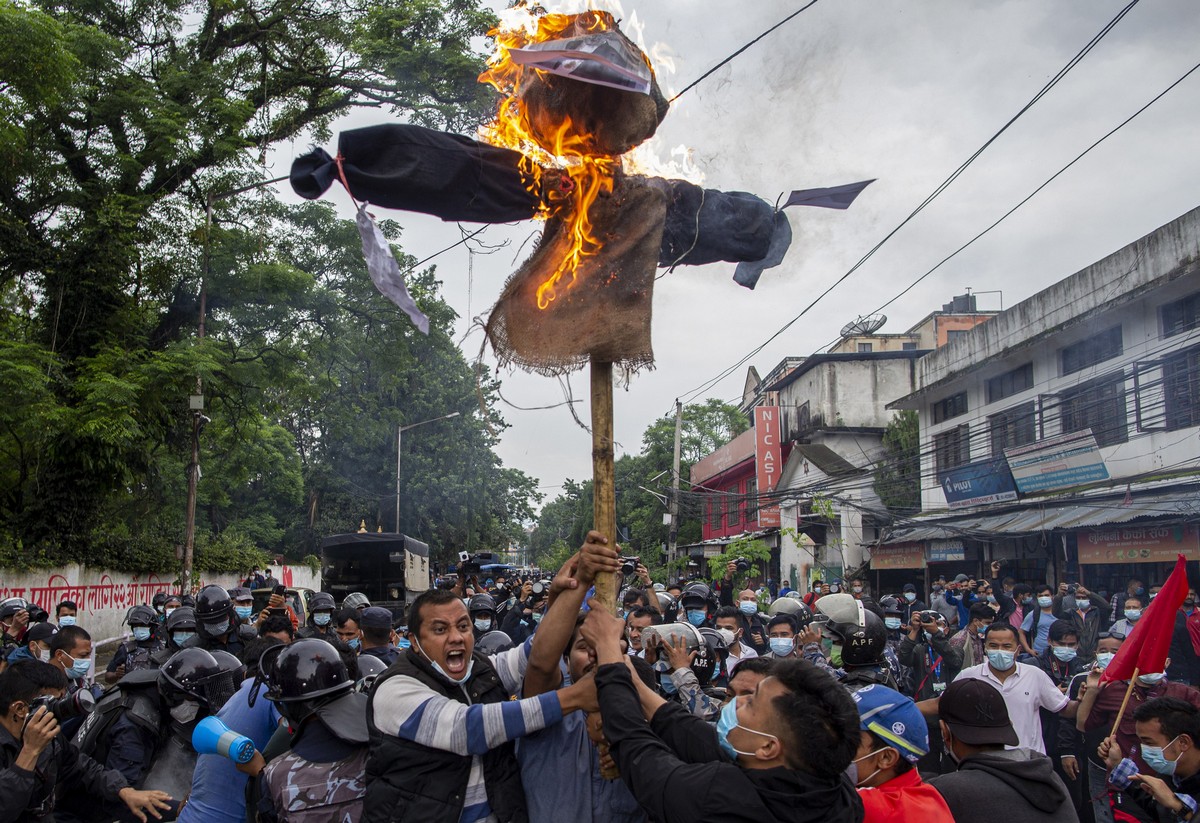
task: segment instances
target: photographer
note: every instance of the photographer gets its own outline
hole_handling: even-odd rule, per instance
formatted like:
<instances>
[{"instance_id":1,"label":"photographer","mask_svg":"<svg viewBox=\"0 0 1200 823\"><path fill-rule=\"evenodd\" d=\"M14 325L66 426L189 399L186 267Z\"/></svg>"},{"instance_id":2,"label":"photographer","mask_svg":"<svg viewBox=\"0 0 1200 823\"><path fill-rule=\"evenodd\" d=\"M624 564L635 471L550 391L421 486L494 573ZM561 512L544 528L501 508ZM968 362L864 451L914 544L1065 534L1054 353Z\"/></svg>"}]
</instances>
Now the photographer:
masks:
<instances>
[{"instance_id":1,"label":"photographer","mask_svg":"<svg viewBox=\"0 0 1200 823\"><path fill-rule=\"evenodd\" d=\"M166 809L171 798L164 792L134 790L119 772L104 769L88 756L83 755L62 736L59 721L64 708L60 702L67 685L66 679L60 670L39 661L21 661L0 674L0 812L9 820L33 823L53 823L56 794L85 792L99 800L123 802L140 821L147 821L147 814L159 817L158 810Z\"/></svg>"},{"instance_id":2,"label":"photographer","mask_svg":"<svg viewBox=\"0 0 1200 823\"><path fill-rule=\"evenodd\" d=\"M549 587L549 581L526 582L522 586L515 605L506 616L500 629L511 638L516 645L522 643L532 635L542 616L542 610Z\"/></svg>"},{"instance_id":3,"label":"photographer","mask_svg":"<svg viewBox=\"0 0 1200 823\"><path fill-rule=\"evenodd\" d=\"M759 601L757 593L748 587L736 593L736 603L734 602L733 581L734 575L739 572L746 572L750 570L750 563L743 559L728 562L725 574L725 584L720 591L720 606L734 606L738 608L743 628L741 642L754 650L757 655L765 655L769 649L767 625L759 611Z\"/></svg>"}]
</instances>

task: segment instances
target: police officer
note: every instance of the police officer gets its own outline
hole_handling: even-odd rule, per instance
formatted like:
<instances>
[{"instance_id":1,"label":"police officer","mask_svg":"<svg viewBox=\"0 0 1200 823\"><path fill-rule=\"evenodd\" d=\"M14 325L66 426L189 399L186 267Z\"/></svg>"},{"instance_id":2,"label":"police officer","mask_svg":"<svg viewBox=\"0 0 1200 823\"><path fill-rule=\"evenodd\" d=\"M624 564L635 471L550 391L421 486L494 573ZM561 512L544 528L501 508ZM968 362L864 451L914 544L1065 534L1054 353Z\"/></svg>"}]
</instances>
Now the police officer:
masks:
<instances>
[{"instance_id":1,"label":"police officer","mask_svg":"<svg viewBox=\"0 0 1200 823\"><path fill-rule=\"evenodd\" d=\"M371 605L368 597L364 594L360 592L353 592L344 599L342 605L342 609L356 609L360 612Z\"/></svg>"},{"instance_id":2,"label":"police officer","mask_svg":"<svg viewBox=\"0 0 1200 823\"><path fill-rule=\"evenodd\" d=\"M209 651L222 650L237 655L242 652L245 642L255 637L256 633L253 627L242 623L234 613L232 600L225 589L215 584L211 584L201 589L196 598L195 613L199 638L199 647Z\"/></svg>"},{"instance_id":3,"label":"police officer","mask_svg":"<svg viewBox=\"0 0 1200 823\"><path fill-rule=\"evenodd\" d=\"M294 731L288 753L275 758L264 768L261 754L250 765L251 773L260 768L258 818L263 823L324 823L328 821L357 821L361 816L365 793L368 734L366 696L353 690L355 683L335 648L321 639L299 639L271 660L265 660L265 679L269 689L266 695Z\"/></svg>"},{"instance_id":4,"label":"police officer","mask_svg":"<svg viewBox=\"0 0 1200 823\"><path fill-rule=\"evenodd\" d=\"M472 619L476 642L483 635L499 627L496 620L496 606L494 598L490 594L482 593L471 597L468 602L468 611Z\"/></svg>"},{"instance_id":5,"label":"police officer","mask_svg":"<svg viewBox=\"0 0 1200 823\"><path fill-rule=\"evenodd\" d=\"M158 620L154 608L144 605L139 605L131 608L127 614L126 621L131 629L132 637L121 644L117 649L108 665L103 681L109 684L117 683L125 674L141 668L156 667L153 657L154 653L162 649L164 644L155 633Z\"/></svg>"},{"instance_id":6,"label":"police officer","mask_svg":"<svg viewBox=\"0 0 1200 823\"><path fill-rule=\"evenodd\" d=\"M359 623L362 635L362 646L360 654L376 657L389 666L394 662L400 651L391 643L393 622L393 617L390 611L381 607L368 607L362 611Z\"/></svg>"},{"instance_id":7,"label":"police officer","mask_svg":"<svg viewBox=\"0 0 1200 823\"><path fill-rule=\"evenodd\" d=\"M333 615L336 610L336 602L331 594L324 592L318 592L313 595L309 602L309 608L310 614L305 626L300 629L297 635L301 638L315 638L329 640L336 638L335 628L333 622Z\"/></svg>"},{"instance_id":8,"label":"police officer","mask_svg":"<svg viewBox=\"0 0 1200 823\"><path fill-rule=\"evenodd\" d=\"M697 628L704 627L712 628L712 622L717 606L717 599L708 585L698 580L685 585L679 598L682 612L680 622L686 622Z\"/></svg>"},{"instance_id":9,"label":"police officer","mask_svg":"<svg viewBox=\"0 0 1200 823\"><path fill-rule=\"evenodd\" d=\"M165 645L151 656L151 665L156 668L162 666L178 651L198 645L199 639L195 614L193 607L179 606L173 610L167 617L164 625Z\"/></svg>"}]
</instances>

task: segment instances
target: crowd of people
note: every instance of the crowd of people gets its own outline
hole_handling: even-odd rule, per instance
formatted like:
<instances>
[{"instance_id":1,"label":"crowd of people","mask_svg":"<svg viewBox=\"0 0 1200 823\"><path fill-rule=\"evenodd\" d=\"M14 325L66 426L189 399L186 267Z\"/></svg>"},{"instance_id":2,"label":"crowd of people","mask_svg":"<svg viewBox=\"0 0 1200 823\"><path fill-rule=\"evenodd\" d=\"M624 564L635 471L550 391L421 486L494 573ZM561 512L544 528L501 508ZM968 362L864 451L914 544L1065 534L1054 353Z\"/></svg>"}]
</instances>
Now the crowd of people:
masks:
<instances>
[{"instance_id":1,"label":"crowd of people","mask_svg":"<svg viewBox=\"0 0 1200 823\"><path fill-rule=\"evenodd\" d=\"M910 583L895 594L872 593L864 580L814 582L809 593L734 584L750 565L733 561L721 579L662 585L595 532L553 578L455 577L415 597L400 615L362 596L314 593L299 616L275 581L251 574L244 587L205 586L193 596L164 593L126 613L129 634L101 674L91 672L92 639L71 602L56 603L54 616L16 597L0 603L0 820L78 823L160 819L198 823L254 821L402 821L448 823L698 823L718 821L1144 821L1191 820L1200 799L1200 692L1191 686L1200 658L1200 616L1192 590L1179 611L1165 671L1138 673L1135 682L1101 682L1104 669L1128 641L1158 587L1136 580L1110 599L1069 581L1053 586L1004 578L997 562L989 578L936 580L927 597ZM594 596L595 582L605 574L625 581L614 612ZM255 609L252 588L273 588L265 608Z\"/></svg>"}]
</instances>

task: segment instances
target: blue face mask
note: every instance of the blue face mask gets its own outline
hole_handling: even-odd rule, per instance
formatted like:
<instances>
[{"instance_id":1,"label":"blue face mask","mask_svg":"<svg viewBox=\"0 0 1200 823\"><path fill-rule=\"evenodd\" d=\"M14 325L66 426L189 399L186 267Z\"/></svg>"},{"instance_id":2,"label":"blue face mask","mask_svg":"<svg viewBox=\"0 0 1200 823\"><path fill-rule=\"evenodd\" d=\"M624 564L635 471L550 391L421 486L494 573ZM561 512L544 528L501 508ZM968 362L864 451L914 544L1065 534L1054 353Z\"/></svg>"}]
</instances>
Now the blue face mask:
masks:
<instances>
[{"instance_id":1,"label":"blue face mask","mask_svg":"<svg viewBox=\"0 0 1200 823\"><path fill-rule=\"evenodd\" d=\"M997 602L996 598L994 594L988 594L986 599L989 604L994 604Z\"/></svg>"},{"instance_id":2,"label":"blue face mask","mask_svg":"<svg viewBox=\"0 0 1200 823\"><path fill-rule=\"evenodd\" d=\"M76 660L67 655L68 660L71 660L71 666L64 671L69 679L78 680L84 678L90 670L91 665L91 661L86 658Z\"/></svg>"},{"instance_id":3,"label":"blue face mask","mask_svg":"<svg viewBox=\"0 0 1200 823\"><path fill-rule=\"evenodd\" d=\"M64 615L59 618L58 623L60 628L72 626L76 626L76 616Z\"/></svg>"},{"instance_id":4,"label":"blue face mask","mask_svg":"<svg viewBox=\"0 0 1200 823\"><path fill-rule=\"evenodd\" d=\"M1155 771L1164 776L1174 775L1177 767L1177 760L1169 760L1164 756L1165 749L1170 747L1178 737L1163 747L1158 747L1143 745L1141 753L1144 761Z\"/></svg>"},{"instance_id":5,"label":"blue face mask","mask_svg":"<svg viewBox=\"0 0 1200 823\"><path fill-rule=\"evenodd\" d=\"M361 645L361 639L356 637L350 640L347 645L353 650L358 651Z\"/></svg>"},{"instance_id":6,"label":"blue face mask","mask_svg":"<svg viewBox=\"0 0 1200 823\"><path fill-rule=\"evenodd\" d=\"M397 640L396 645L398 649L402 649L401 650L410 648L411 644L407 638L401 637Z\"/></svg>"},{"instance_id":7,"label":"blue face mask","mask_svg":"<svg viewBox=\"0 0 1200 823\"><path fill-rule=\"evenodd\" d=\"M704 624L707 614L705 610L700 610L690 609L686 611L688 622L693 626L698 627Z\"/></svg>"},{"instance_id":8,"label":"blue face mask","mask_svg":"<svg viewBox=\"0 0 1200 823\"><path fill-rule=\"evenodd\" d=\"M253 613L253 606L248 606L246 607L238 606L234 610L236 615L241 619L245 620L250 618Z\"/></svg>"},{"instance_id":9,"label":"blue face mask","mask_svg":"<svg viewBox=\"0 0 1200 823\"><path fill-rule=\"evenodd\" d=\"M152 631L149 627L133 627L132 634L136 642L142 642L147 641L150 639Z\"/></svg>"},{"instance_id":10,"label":"blue face mask","mask_svg":"<svg viewBox=\"0 0 1200 823\"><path fill-rule=\"evenodd\" d=\"M668 695L675 695L679 689L669 675L661 677L660 682L661 690Z\"/></svg>"},{"instance_id":11,"label":"blue face mask","mask_svg":"<svg viewBox=\"0 0 1200 823\"><path fill-rule=\"evenodd\" d=\"M1015 652L999 650L987 650L986 653L989 663L993 668L999 671L1007 671L1015 666Z\"/></svg>"},{"instance_id":12,"label":"blue face mask","mask_svg":"<svg viewBox=\"0 0 1200 823\"><path fill-rule=\"evenodd\" d=\"M172 640L175 645L181 648L187 648L196 640L197 636L195 633L189 632L174 632L172 635Z\"/></svg>"},{"instance_id":13,"label":"blue face mask","mask_svg":"<svg viewBox=\"0 0 1200 823\"><path fill-rule=\"evenodd\" d=\"M314 614L314 624L320 626L328 626L331 622L331 614L324 612Z\"/></svg>"},{"instance_id":14,"label":"blue face mask","mask_svg":"<svg viewBox=\"0 0 1200 823\"><path fill-rule=\"evenodd\" d=\"M1077 606L1080 611L1086 611L1091 608L1091 603L1089 599L1077 600Z\"/></svg>"},{"instance_id":15,"label":"blue face mask","mask_svg":"<svg viewBox=\"0 0 1200 823\"><path fill-rule=\"evenodd\" d=\"M1068 662L1075 659L1078 653L1077 649L1061 646L1053 646L1052 651L1053 655L1061 661Z\"/></svg>"},{"instance_id":16,"label":"blue face mask","mask_svg":"<svg viewBox=\"0 0 1200 823\"><path fill-rule=\"evenodd\" d=\"M740 727L747 732L778 740L775 736L764 732L760 732L740 725L737 718L737 697L725 704L719 716L716 728L720 748L731 758L736 760L738 755L753 756L755 752L745 752L736 750L728 740L728 734L732 729Z\"/></svg>"},{"instance_id":17,"label":"blue face mask","mask_svg":"<svg viewBox=\"0 0 1200 823\"><path fill-rule=\"evenodd\" d=\"M1142 616L1142 609L1127 609L1124 613L1125 618L1131 622L1135 622Z\"/></svg>"},{"instance_id":18,"label":"blue face mask","mask_svg":"<svg viewBox=\"0 0 1200 823\"><path fill-rule=\"evenodd\" d=\"M769 640L769 645L773 653L779 656L786 656L791 655L794 650L794 639L783 637L771 637Z\"/></svg>"},{"instance_id":19,"label":"blue face mask","mask_svg":"<svg viewBox=\"0 0 1200 823\"><path fill-rule=\"evenodd\" d=\"M1102 670L1108 667L1115 655L1115 653L1107 652L1098 652L1096 655L1095 661L1098 668Z\"/></svg>"},{"instance_id":20,"label":"blue face mask","mask_svg":"<svg viewBox=\"0 0 1200 823\"><path fill-rule=\"evenodd\" d=\"M743 614L752 616L758 613L758 604L754 601L741 601L739 604L739 608Z\"/></svg>"},{"instance_id":21,"label":"blue face mask","mask_svg":"<svg viewBox=\"0 0 1200 823\"><path fill-rule=\"evenodd\" d=\"M913 592L905 592L903 595L904 599L909 602L914 602L916 598L916 594Z\"/></svg>"},{"instance_id":22,"label":"blue face mask","mask_svg":"<svg viewBox=\"0 0 1200 823\"><path fill-rule=\"evenodd\" d=\"M492 620L488 617L483 619L478 619L474 620L474 625L477 630L481 632L486 632L491 630L492 626Z\"/></svg>"},{"instance_id":23,"label":"blue face mask","mask_svg":"<svg viewBox=\"0 0 1200 823\"><path fill-rule=\"evenodd\" d=\"M902 623L901 618L889 617L884 620L886 628L893 630L897 630L901 628Z\"/></svg>"},{"instance_id":24,"label":"blue face mask","mask_svg":"<svg viewBox=\"0 0 1200 823\"><path fill-rule=\"evenodd\" d=\"M1138 675L1137 679L1142 685L1149 686L1158 685L1164 678L1166 674L1161 672L1142 675Z\"/></svg>"}]
</instances>

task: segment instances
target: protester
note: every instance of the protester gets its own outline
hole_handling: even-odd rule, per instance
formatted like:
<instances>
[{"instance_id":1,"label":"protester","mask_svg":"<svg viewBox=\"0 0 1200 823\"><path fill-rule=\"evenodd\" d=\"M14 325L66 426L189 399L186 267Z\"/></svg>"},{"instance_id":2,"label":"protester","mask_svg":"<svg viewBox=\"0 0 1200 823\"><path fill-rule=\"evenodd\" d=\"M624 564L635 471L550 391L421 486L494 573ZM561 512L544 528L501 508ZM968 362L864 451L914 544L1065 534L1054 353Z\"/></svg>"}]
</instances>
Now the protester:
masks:
<instances>
[{"instance_id":1,"label":"protester","mask_svg":"<svg viewBox=\"0 0 1200 823\"><path fill-rule=\"evenodd\" d=\"M360 627L361 613L358 609L343 607L334 617L336 637L340 642L344 643L356 653L360 653L362 646L362 632Z\"/></svg>"},{"instance_id":2,"label":"protester","mask_svg":"<svg viewBox=\"0 0 1200 823\"><path fill-rule=\"evenodd\" d=\"M766 656L775 660L796 658L800 655L796 643L798 628L796 619L790 614L777 614L770 619L768 626L768 640L770 651Z\"/></svg>"},{"instance_id":3,"label":"protester","mask_svg":"<svg viewBox=\"0 0 1200 823\"><path fill-rule=\"evenodd\" d=\"M741 661L759 657L758 652L744 641L746 624L744 620L745 615L737 608L729 606L723 606L717 610L714 622L717 629L725 640L727 651L727 661L731 669Z\"/></svg>"},{"instance_id":4,"label":"protester","mask_svg":"<svg viewBox=\"0 0 1200 823\"><path fill-rule=\"evenodd\" d=\"M968 618L963 624L963 628L951 637L949 643L962 658L962 668L966 669L981 664L986 659L983 646L983 637L985 629L995 620L995 614L988 604L976 602L971 605L968 612Z\"/></svg>"},{"instance_id":5,"label":"protester","mask_svg":"<svg viewBox=\"0 0 1200 823\"><path fill-rule=\"evenodd\" d=\"M1116 632L1126 636L1130 634L1142 614L1145 605L1141 597L1136 595L1131 595L1122 601L1121 618L1110 627L1110 631Z\"/></svg>"},{"instance_id":6,"label":"protester","mask_svg":"<svg viewBox=\"0 0 1200 823\"><path fill-rule=\"evenodd\" d=\"M7 657L7 661L10 665L21 660L37 660L44 663L50 662L52 652L50 648L51 642L57 631L54 625L47 623L33 623L24 634L24 645L15 647Z\"/></svg>"},{"instance_id":7,"label":"protester","mask_svg":"<svg viewBox=\"0 0 1200 823\"><path fill-rule=\"evenodd\" d=\"M1077 823L1078 817L1062 782L1054 772L1049 758L1025 748L1005 749L1019 745L1019 738L1010 721L1008 703L991 682L961 677L949 686L939 700L939 725L945 748L958 765L957 771L931 778L929 782L944 798L955 820L978 823Z\"/></svg>"},{"instance_id":8,"label":"protester","mask_svg":"<svg viewBox=\"0 0 1200 823\"><path fill-rule=\"evenodd\" d=\"M746 658L737 664L731 667L728 678L727 695L730 699L747 696L754 693L759 683L774 671L775 661L766 657Z\"/></svg>"},{"instance_id":9,"label":"protester","mask_svg":"<svg viewBox=\"0 0 1200 823\"><path fill-rule=\"evenodd\" d=\"M1126 794L1153 819L1186 821L1193 819L1200 807L1200 751L1196 743L1200 740L1200 711L1193 705L1175 698L1161 697L1149 701L1137 707L1133 712L1137 735L1144 758L1150 765L1152 771L1141 770L1134 761L1122 757L1121 747L1110 737L1101 744L1100 750L1110 770L1109 784ZM1118 808L1129 816L1132 810L1126 808L1123 797Z\"/></svg>"},{"instance_id":10,"label":"protester","mask_svg":"<svg viewBox=\"0 0 1200 823\"><path fill-rule=\"evenodd\" d=\"M552 692L521 700L511 699L520 684L530 648L528 643L490 657L474 653L474 628L463 601L450 591L431 588L412 602L407 623L412 645L373 685L368 712L371 743L368 765L368 786L362 821L369 823L399 819L426 820L458 819L462 823L489 820L493 812L501 821L524 817L526 804L512 741L557 722L574 710L595 710L595 686L589 679Z\"/></svg>"},{"instance_id":11,"label":"protester","mask_svg":"<svg viewBox=\"0 0 1200 823\"><path fill-rule=\"evenodd\" d=\"M1078 703L1070 700L1056 687L1047 674L1035 666L1017 662L1018 639L1015 631L1006 623L996 622L985 629L984 645L987 662L973 667L964 668L954 682L976 678L989 683L1001 694L1007 706L1006 714L1016 732L1020 747L1042 754L1046 753L1039 711L1043 709L1070 718L1075 718Z\"/></svg>"},{"instance_id":12,"label":"protester","mask_svg":"<svg viewBox=\"0 0 1200 823\"><path fill-rule=\"evenodd\" d=\"M625 619L626 623L626 636L629 647L629 655L644 657L644 648L642 636L642 632L651 625L655 625L658 621L658 615L646 608L639 608L627 614Z\"/></svg>"},{"instance_id":13,"label":"protester","mask_svg":"<svg viewBox=\"0 0 1200 823\"><path fill-rule=\"evenodd\" d=\"M55 611L55 621L59 628L76 625L78 608L75 602L68 600L64 600L57 604Z\"/></svg>"},{"instance_id":14,"label":"protester","mask_svg":"<svg viewBox=\"0 0 1200 823\"><path fill-rule=\"evenodd\" d=\"M927 726L924 717L911 699L892 689L879 685L869 685L852 693L860 718L860 744L848 771L849 779L857 788L865 810L864 823L954 823L943 796L922 780L914 765L929 752Z\"/></svg>"},{"instance_id":15,"label":"protester","mask_svg":"<svg viewBox=\"0 0 1200 823\"><path fill-rule=\"evenodd\" d=\"M1064 773L1079 780L1085 797L1089 797L1094 823L1114 823L1106 778L1106 766L1098 751L1099 744L1111 734L1112 718L1100 723L1088 723L1100 690L1100 678L1126 638L1110 633L1102 633L1098 641L1096 660L1087 672L1076 675L1067 691L1068 698L1081 700L1075 724L1060 723L1058 743L1061 767ZM1080 772L1080 760L1087 761L1086 773Z\"/></svg>"},{"instance_id":16,"label":"protester","mask_svg":"<svg viewBox=\"0 0 1200 823\"><path fill-rule=\"evenodd\" d=\"M1048 638L1050 626L1058 619L1054 612L1053 588L1045 583L1035 587L1036 603L1037 609L1027 614L1020 628L1020 646L1025 653L1035 658L1041 655L1049 644Z\"/></svg>"},{"instance_id":17,"label":"protester","mask_svg":"<svg viewBox=\"0 0 1200 823\"><path fill-rule=\"evenodd\" d=\"M918 595L915 585L911 583L905 583L902 588L902 612L899 616L903 624L907 624L911 619L913 614L924 610L928 607Z\"/></svg>"},{"instance_id":18,"label":"protester","mask_svg":"<svg viewBox=\"0 0 1200 823\"><path fill-rule=\"evenodd\" d=\"M1080 659L1089 664L1094 657L1098 636L1107 624L1108 603L1106 599L1089 591L1082 584L1076 584L1074 593L1066 596L1062 599L1063 609L1059 616L1073 626L1078 639L1078 651ZM1073 599L1075 604L1074 608L1069 607Z\"/></svg>"},{"instance_id":19,"label":"protester","mask_svg":"<svg viewBox=\"0 0 1200 823\"><path fill-rule=\"evenodd\" d=\"M1182 605L1176 614L1175 624L1171 639L1169 653L1171 664L1168 668L1170 679L1174 682L1200 686L1200 608L1197 608L1197 594L1195 588L1189 588ZM1150 592L1154 595L1159 587L1152 587Z\"/></svg>"},{"instance_id":20,"label":"protester","mask_svg":"<svg viewBox=\"0 0 1200 823\"><path fill-rule=\"evenodd\" d=\"M597 685L605 732L622 779L652 820L664 823L744 823L861 820L862 804L844 776L858 746L858 715L846 691L830 687L830 676L803 660L775 661L772 675L760 682L754 695L729 701L722 711L715 736L711 726L661 697L632 676L621 647L623 624L594 599L581 631L597 653Z\"/></svg>"},{"instance_id":21,"label":"protester","mask_svg":"<svg viewBox=\"0 0 1200 823\"><path fill-rule=\"evenodd\" d=\"M1147 600L1147 593L1143 580L1136 578L1131 578L1128 582L1125 590L1114 593L1109 604L1111 619L1115 622L1125 618L1125 611L1130 600L1138 601L1137 610L1145 607Z\"/></svg>"}]
</instances>

